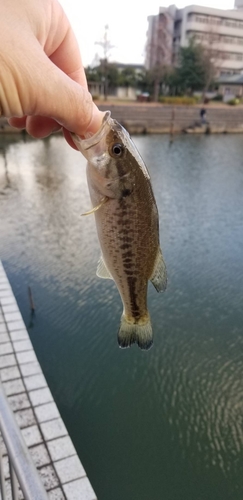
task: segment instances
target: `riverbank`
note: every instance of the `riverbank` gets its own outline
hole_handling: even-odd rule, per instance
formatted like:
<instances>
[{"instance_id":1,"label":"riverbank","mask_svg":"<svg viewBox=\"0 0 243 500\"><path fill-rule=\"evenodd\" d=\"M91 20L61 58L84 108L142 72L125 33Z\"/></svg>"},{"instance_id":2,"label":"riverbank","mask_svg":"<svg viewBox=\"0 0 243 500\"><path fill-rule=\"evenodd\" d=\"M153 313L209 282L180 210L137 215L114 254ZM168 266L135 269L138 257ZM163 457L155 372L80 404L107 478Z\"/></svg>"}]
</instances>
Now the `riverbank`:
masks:
<instances>
[{"instance_id":1,"label":"riverbank","mask_svg":"<svg viewBox=\"0 0 243 500\"><path fill-rule=\"evenodd\" d=\"M150 103L119 104L114 102L108 102L106 103L98 103L99 109L104 110L109 109L113 117L123 124L131 134L139 134L146 133L150 134L191 133L243 133L243 106L238 106L234 108L227 105L219 104L211 104L206 106L207 114L207 126L200 126L200 105L186 106L175 106Z\"/></svg>"},{"instance_id":2,"label":"riverbank","mask_svg":"<svg viewBox=\"0 0 243 500\"><path fill-rule=\"evenodd\" d=\"M207 112L207 126L200 126L200 105L186 106L175 106L153 103L122 102L110 101L97 101L96 103L100 110L110 110L113 118L117 120L132 134L153 134L188 133L243 133L243 106L232 107L224 104L210 104L206 106ZM0 133L16 133L16 129L9 126L6 119L0 117ZM18 133L24 133L23 131Z\"/></svg>"}]
</instances>

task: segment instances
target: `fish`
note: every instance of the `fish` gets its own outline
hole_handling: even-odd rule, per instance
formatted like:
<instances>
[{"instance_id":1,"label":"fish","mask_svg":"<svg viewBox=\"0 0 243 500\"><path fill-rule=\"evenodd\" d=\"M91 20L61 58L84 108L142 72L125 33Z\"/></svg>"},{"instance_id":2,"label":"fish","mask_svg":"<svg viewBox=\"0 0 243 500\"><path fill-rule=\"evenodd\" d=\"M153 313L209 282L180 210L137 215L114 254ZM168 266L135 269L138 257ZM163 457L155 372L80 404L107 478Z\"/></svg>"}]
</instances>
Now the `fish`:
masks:
<instances>
[{"instance_id":1,"label":"fish","mask_svg":"<svg viewBox=\"0 0 243 500\"><path fill-rule=\"evenodd\" d=\"M159 219L157 206L153 192L149 173L129 134L121 124L111 117L111 113L107 111L104 116L101 126L97 133L87 138L82 139L73 133L72 138L77 147L87 160L87 181L93 208L84 215L94 213L97 231L101 249L101 255L96 273L99 278L113 279L119 292L123 304L123 308L118 335L118 343L121 348L127 348L136 342L142 350L149 350L153 343L153 333L147 305L147 296L148 282L151 281L157 291L162 292L166 289L167 281L167 272L159 241Z\"/></svg>"}]
</instances>

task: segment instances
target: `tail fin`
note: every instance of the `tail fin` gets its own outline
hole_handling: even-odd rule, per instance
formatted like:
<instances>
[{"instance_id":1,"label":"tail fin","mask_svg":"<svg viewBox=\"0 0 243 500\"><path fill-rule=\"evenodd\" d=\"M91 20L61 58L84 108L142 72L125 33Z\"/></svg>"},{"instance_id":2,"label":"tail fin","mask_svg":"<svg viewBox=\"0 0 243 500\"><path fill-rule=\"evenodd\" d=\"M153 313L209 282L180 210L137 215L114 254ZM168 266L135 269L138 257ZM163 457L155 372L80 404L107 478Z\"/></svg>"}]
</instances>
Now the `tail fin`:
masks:
<instances>
[{"instance_id":1,"label":"tail fin","mask_svg":"<svg viewBox=\"0 0 243 500\"><path fill-rule=\"evenodd\" d=\"M118 343L121 348L126 348L130 347L133 343L137 343L139 347L143 350L147 350L151 348L153 344L153 338L152 329L149 316L146 322L142 324L136 323L131 323L127 321L126 317L122 314L120 328L118 334Z\"/></svg>"}]
</instances>

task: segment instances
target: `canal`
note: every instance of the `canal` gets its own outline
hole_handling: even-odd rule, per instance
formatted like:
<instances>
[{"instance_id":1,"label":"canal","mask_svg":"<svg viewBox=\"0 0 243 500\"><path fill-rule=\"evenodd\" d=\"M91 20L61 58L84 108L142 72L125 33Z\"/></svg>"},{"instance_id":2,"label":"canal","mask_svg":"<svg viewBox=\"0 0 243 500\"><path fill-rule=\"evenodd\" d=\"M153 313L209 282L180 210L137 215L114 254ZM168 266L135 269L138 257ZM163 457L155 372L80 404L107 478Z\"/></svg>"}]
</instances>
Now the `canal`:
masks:
<instances>
[{"instance_id":1,"label":"canal","mask_svg":"<svg viewBox=\"0 0 243 500\"><path fill-rule=\"evenodd\" d=\"M95 274L99 251L93 215L81 217L90 207L85 171L85 161L80 154L69 147L60 135L46 140L35 140L0 136L0 254L39 360L62 416L99 500L242 500L243 494L243 163L243 135L221 136L178 136L170 146L168 136L137 136L134 140L150 171L159 210L161 243L168 271L168 290L163 294L157 294L153 287L149 285L149 306L154 332L154 346L149 352L142 352L135 345L129 350L119 350L116 339L122 308L118 293L112 281L98 279ZM28 285L31 289L36 307L35 316L30 315Z\"/></svg>"}]
</instances>

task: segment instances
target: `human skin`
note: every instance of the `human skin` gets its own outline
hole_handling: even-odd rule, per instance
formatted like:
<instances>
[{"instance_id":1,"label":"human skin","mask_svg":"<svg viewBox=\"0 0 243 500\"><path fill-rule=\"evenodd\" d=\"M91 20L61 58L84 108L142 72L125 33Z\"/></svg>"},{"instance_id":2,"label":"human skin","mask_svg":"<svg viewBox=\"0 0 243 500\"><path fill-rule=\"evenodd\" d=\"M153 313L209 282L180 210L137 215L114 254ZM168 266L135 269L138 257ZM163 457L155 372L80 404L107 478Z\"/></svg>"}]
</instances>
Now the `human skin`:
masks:
<instances>
[{"instance_id":1,"label":"human skin","mask_svg":"<svg viewBox=\"0 0 243 500\"><path fill-rule=\"evenodd\" d=\"M94 104L88 91L86 78L77 42L69 22L61 6L57 0L0 0L0 114L8 118L9 123L13 126L21 129L25 128L30 135L38 138L42 138L63 127L65 138L72 147L76 147L72 142L69 132L73 132L81 136L96 132L101 124L103 115Z\"/></svg>"}]
</instances>

